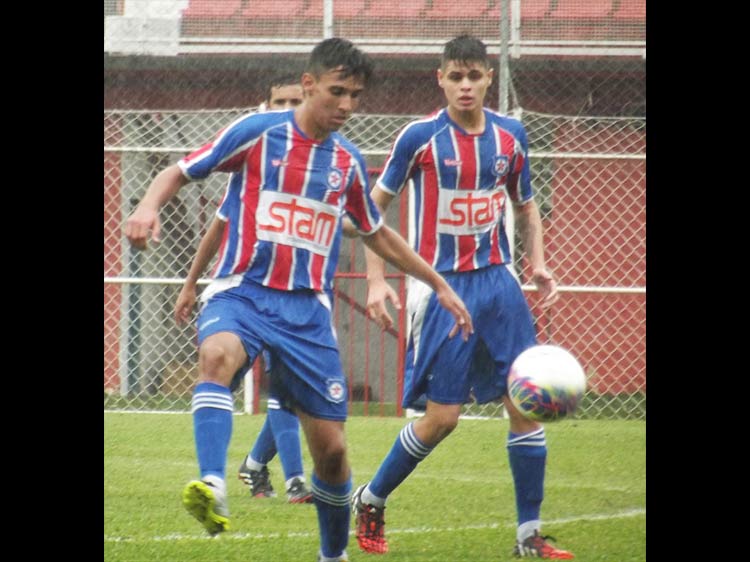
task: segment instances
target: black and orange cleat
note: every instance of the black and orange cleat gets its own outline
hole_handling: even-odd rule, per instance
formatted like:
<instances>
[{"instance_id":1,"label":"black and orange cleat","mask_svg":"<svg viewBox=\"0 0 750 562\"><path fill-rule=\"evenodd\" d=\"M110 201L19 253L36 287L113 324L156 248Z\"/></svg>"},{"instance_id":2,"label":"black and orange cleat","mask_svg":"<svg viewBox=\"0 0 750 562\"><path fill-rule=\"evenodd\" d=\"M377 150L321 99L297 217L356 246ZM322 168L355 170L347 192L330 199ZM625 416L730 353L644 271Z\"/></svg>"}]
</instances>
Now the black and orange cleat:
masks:
<instances>
[{"instance_id":1,"label":"black and orange cleat","mask_svg":"<svg viewBox=\"0 0 750 562\"><path fill-rule=\"evenodd\" d=\"M379 507L368 504L363 504L360 497L367 484L359 486L352 496L352 511L355 516L356 536L360 549L366 552L374 554L384 554L388 552L388 544L384 534L384 513L385 507Z\"/></svg>"},{"instance_id":2,"label":"black and orange cleat","mask_svg":"<svg viewBox=\"0 0 750 562\"><path fill-rule=\"evenodd\" d=\"M574 555L570 552L555 547L547 542L548 539L555 540L553 537L540 535L538 531L535 530L533 535L520 542L517 543L514 549L514 555L519 558L526 557L533 557L545 559L573 559Z\"/></svg>"}]
</instances>

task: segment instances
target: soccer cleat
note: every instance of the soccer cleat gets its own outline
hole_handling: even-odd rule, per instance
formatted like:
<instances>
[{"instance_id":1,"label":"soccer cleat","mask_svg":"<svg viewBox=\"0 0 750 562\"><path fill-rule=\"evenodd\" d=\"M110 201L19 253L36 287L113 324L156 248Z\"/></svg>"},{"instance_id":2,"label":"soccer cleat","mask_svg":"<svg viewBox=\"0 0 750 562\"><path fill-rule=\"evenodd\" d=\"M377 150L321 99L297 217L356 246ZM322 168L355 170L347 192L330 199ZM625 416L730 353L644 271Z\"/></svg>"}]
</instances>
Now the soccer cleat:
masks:
<instances>
[{"instance_id":1,"label":"soccer cleat","mask_svg":"<svg viewBox=\"0 0 750 562\"><path fill-rule=\"evenodd\" d=\"M388 552L388 544L384 534L384 513L385 507L380 508L369 504L363 504L360 497L367 484L364 484L357 488L352 497L351 503L352 507L352 511L355 516L356 536L360 549L366 552L376 554L384 554Z\"/></svg>"},{"instance_id":2,"label":"soccer cleat","mask_svg":"<svg viewBox=\"0 0 750 562\"><path fill-rule=\"evenodd\" d=\"M294 477L286 492L288 503L298 504L301 503L312 503L313 499L311 490L308 489L303 481L297 477Z\"/></svg>"},{"instance_id":3,"label":"soccer cleat","mask_svg":"<svg viewBox=\"0 0 750 562\"><path fill-rule=\"evenodd\" d=\"M259 471L249 469L246 464L246 459L239 468L238 478L250 487L252 496L257 498L264 497L276 497L276 493L271 485L269 473L267 466L265 466Z\"/></svg>"},{"instance_id":4,"label":"soccer cleat","mask_svg":"<svg viewBox=\"0 0 750 562\"><path fill-rule=\"evenodd\" d=\"M185 508L193 517L199 521L212 536L229 529L229 514L225 494L211 483L204 481L190 481L182 492L182 501Z\"/></svg>"},{"instance_id":5,"label":"soccer cleat","mask_svg":"<svg viewBox=\"0 0 750 562\"><path fill-rule=\"evenodd\" d=\"M517 543L514 549L514 555L517 557L533 557L545 559L573 559L574 555L570 552L555 548L547 542L547 539L556 540L552 537L548 536L541 536L536 529L533 536L528 537L523 541Z\"/></svg>"}]
</instances>

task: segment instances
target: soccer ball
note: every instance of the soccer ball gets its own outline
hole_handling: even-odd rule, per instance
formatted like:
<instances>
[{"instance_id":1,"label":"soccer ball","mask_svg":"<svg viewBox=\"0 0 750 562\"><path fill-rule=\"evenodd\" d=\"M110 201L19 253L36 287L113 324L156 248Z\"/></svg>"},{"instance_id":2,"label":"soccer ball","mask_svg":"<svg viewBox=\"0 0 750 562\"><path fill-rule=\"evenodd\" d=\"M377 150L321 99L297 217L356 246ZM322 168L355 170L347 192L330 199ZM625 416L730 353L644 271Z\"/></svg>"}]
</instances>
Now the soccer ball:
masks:
<instances>
[{"instance_id":1,"label":"soccer ball","mask_svg":"<svg viewBox=\"0 0 750 562\"><path fill-rule=\"evenodd\" d=\"M567 350L555 345L536 345L527 349L518 356L511 366L508 378L508 394L513 404L526 418L536 421L545 422L558 420L570 415L575 411L586 387L586 379L584 371L577 359Z\"/></svg>"}]
</instances>

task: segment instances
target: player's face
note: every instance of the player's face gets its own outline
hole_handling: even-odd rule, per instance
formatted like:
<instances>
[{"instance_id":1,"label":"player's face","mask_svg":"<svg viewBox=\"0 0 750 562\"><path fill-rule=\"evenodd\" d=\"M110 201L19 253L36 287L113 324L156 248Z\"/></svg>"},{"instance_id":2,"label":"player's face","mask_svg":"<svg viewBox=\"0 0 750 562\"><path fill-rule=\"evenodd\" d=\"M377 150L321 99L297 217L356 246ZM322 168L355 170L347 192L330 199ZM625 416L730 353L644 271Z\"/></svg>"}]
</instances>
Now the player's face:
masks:
<instances>
[{"instance_id":1,"label":"player's face","mask_svg":"<svg viewBox=\"0 0 750 562\"><path fill-rule=\"evenodd\" d=\"M293 108L301 104L303 100L303 90L301 85L297 84L291 84L271 88L271 95L268 104L269 109L288 109Z\"/></svg>"},{"instance_id":2,"label":"player's face","mask_svg":"<svg viewBox=\"0 0 750 562\"><path fill-rule=\"evenodd\" d=\"M457 61L448 61L444 68L440 68L437 73L439 85L444 90L449 106L459 112L473 112L481 110L487 90L491 82L493 70L486 68L483 64L476 62L471 62L467 65Z\"/></svg>"},{"instance_id":3,"label":"player's face","mask_svg":"<svg viewBox=\"0 0 750 562\"><path fill-rule=\"evenodd\" d=\"M317 78L307 72L303 76L302 83L307 96L306 102L316 126L321 131L328 132L338 130L358 107L360 96L365 89L361 79L353 76L342 78L339 69L334 69L326 72Z\"/></svg>"}]
</instances>

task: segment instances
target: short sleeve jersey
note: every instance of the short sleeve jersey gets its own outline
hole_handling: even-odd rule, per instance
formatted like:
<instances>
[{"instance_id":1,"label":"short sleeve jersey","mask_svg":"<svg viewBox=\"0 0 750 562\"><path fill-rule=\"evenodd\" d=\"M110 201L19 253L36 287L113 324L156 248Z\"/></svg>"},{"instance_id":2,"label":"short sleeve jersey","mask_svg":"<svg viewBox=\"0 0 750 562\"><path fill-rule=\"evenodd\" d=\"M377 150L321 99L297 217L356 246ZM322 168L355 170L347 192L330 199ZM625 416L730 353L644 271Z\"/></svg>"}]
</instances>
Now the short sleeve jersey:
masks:
<instances>
[{"instance_id":1,"label":"short sleeve jersey","mask_svg":"<svg viewBox=\"0 0 750 562\"><path fill-rule=\"evenodd\" d=\"M397 137L376 186L392 195L400 194L411 178L414 183L414 198L410 220L415 226L414 249L439 272L469 271L495 264L510 263L511 257L505 226L505 210L508 196L514 202L524 204L533 198L529 169L527 136L523 125L517 120L484 108L486 128L482 134L469 134L454 122L445 108L432 115L408 124Z\"/></svg>"},{"instance_id":2,"label":"short sleeve jersey","mask_svg":"<svg viewBox=\"0 0 750 562\"><path fill-rule=\"evenodd\" d=\"M294 120L294 110L251 114L241 117L220 132L215 139L177 162L183 173L190 180L202 179L214 172L230 172L231 176L218 215L228 222L220 248L214 279L236 275L269 287L282 290L310 289L320 291L331 289L338 258L341 239L341 219L344 212L363 235L372 234L382 226L383 220L369 193L365 160L356 147L339 133L333 132L322 142L313 141L300 130Z\"/></svg>"}]
</instances>

